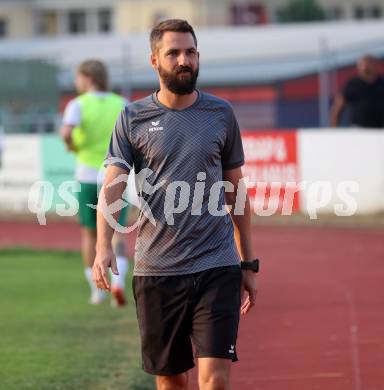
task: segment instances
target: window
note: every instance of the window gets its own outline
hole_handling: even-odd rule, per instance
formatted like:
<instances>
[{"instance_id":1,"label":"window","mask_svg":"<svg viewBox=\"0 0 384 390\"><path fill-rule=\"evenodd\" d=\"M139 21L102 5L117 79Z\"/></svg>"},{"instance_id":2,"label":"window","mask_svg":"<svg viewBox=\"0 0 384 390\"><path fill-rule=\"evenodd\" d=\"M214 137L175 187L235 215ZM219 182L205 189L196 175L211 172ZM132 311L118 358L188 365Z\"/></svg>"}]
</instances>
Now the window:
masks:
<instances>
[{"instance_id":1,"label":"window","mask_svg":"<svg viewBox=\"0 0 384 390\"><path fill-rule=\"evenodd\" d=\"M75 34L82 33L86 32L86 16L85 11L70 11L68 15L68 30L70 34Z\"/></svg>"},{"instance_id":2,"label":"window","mask_svg":"<svg viewBox=\"0 0 384 390\"><path fill-rule=\"evenodd\" d=\"M382 11L380 7L378 6L373 6L370 13L372 18L381 18L382 16Z\"/></svg>"},{"instance_id":3,"label":"window","mask_svg":"<svg viewBox=\"0 0 384 390\"><path fill-rule=\"evenodd\" d=\"M266 9L262 5L251 3L237 4L232 5L231 12L231 24L236 25L247 25L264 24L268 22L267 14L266 13Z\"/></svg>"},{"instance_id":4,"label":"window","mask_svg":"<svg viewBox=\"0 0 384 390\"><path fill-rule=\"evenodd\" d=\"M326 15L327 19L330 20L339 20L343 18L343 13L341 9L342 8L335 6L337 7L332 7L328 9L327 8Z\"/></svg>"},{"instance_id":5,"label":"window","mask_svg":"<svg viewBox=\"0 0 384 390\"><path fill-rule=\"evenodd\" d=\"M0 39L3 38L5 38L7 35L7 21L4 19L0 19Z\"/></svg>"},{"instance_id":6,"label":"window","mask_svg":"<svg viewBox=\"0 0 384 390\"><path fill-rule=\"evenodd\" d=\"M56 35L58 32L58 25L57 16L55 12L51 11L43 11L37 15L37 26L36 31L38 35Z\"/></svg>"},{"instance_id":7,"label":"window","mask_svg":"<svg viewBox=\"0 0 384 390\"><path fill-rule=\"evenodd\" d=\"M98 12L98 31L101 32L106 33L111 31L112 29L112 13L110 9L99 9Z\"/></svg>"},{"instance_id":8,"label":"window","mask_svg":"<svg viewBox=\"0 0 384 390\"><path fill-rule=\"evenodd\" d=\"M168 19L168 17L166 13L161 11L157 11L153 16L153 20L152 25L154 26L163 21L167 19Z\"/></svg>"},{"instance_id":9,"label":"window","mask_svg":"<svg viewBox=\"0 0 384 390\"><path fill-rule=\"evenodd\" d=\"M355 19L363 19L364 17L364 9L362 7L358 6L359 7L356 7L354 11L354 15Z\"/></svg>"}]
</instances>

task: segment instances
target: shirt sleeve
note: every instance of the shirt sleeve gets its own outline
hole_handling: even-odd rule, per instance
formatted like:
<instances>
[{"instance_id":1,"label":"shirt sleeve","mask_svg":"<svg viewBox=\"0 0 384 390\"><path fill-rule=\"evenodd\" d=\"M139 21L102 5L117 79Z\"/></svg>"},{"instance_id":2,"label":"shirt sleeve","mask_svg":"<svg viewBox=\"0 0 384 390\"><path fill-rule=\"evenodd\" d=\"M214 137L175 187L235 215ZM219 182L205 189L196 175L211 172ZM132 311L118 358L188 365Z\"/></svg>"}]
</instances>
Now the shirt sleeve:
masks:
<instances>
[{"instance_id":1,"label":"shirt sleeve","mask_svg":"<svg viewBox=\"0 0 384 390\"><path fill-rule=\"evenodd\" d=\"M76 99L72 99L67 105L64 112L63 119L63 125L78 126L81 124L81 107L80 102Z\"/></svg>"},{"instance_id":2,"label":"shirt sleeve","mask_svg":"<svg viewBox=\"0 0 384 390\"><path fill-rule=\"evenodd\" d=\"M239 126L235 116L231 109L231 113L228 127L226 140L223 149L221 158L223 170L228 170L237 168L244 165L244 155L242 142L240 132Z\"/></svg>"},{"instance_id":3,"label":"shirt sleeve","mask_svg":"<svg viewBox=\"0 0 384 390\"><path fill-rule=\"evenodd\" d=\"M349 80L345 85L342 91L342 96L344 97L345 101L350 102L353 100L354 94L355 89L353 80Z\"/></svg>"},{"instance_id":4,"label":"shirt sleeve","mask_svg":"<svg viewBox=\"0 0 384 390\"><path fill-rule=\"evenodd\" d=\"M116 122L111 138L108 151L105 162L105 166L111 165L119 167L129 172L132 169L134 161L133 158L133 150L130 139L130 133L129 128L127 124L127 107L121 111L121 112Z\"/></svg>"}]
</instances>

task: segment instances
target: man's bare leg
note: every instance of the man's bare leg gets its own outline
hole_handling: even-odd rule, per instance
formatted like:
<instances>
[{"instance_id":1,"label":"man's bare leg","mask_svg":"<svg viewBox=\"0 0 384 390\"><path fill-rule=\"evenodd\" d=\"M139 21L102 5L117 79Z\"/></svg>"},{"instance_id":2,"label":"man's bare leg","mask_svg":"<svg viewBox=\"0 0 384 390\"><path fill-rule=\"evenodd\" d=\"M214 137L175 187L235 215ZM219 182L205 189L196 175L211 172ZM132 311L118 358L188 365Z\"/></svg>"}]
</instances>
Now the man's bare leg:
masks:
<instances>
[{"instance_id":1,"label":"man's bare leg","mask_svg":"<svg viewBox=\"0 0 384 390\"><path fill-rule=\"evenodd\" d=\"M230 390L230 370L232 362L228 359L214 358L198 358L198 364L199 378L198 378L200 390Z\"/></svg>"},{"instance_id":2,"label":"man's bare leg","mask_svg":"<svg viewBox=\"0 0 384 390\"><path fill-rule=\"evenodd\" d=\"M81 229L81 249L85 276L87 280L91 290L91 296L89 302L92 304L98 304L102 302L104 298L105 293L98 289L95 284L92 277L92 268L96 253L96 229L89 228L82 226Z\"/></svg>"},{"instance_id":3,"label":"man's bare leg","mask_svg":"<svg viewBox=\"0 0 384 390\"><path fill-rule=\"evenodd\" d=\"M189 372L186 372L181 374L172 376L156 376L156 380L157 390L188 390L189 388L189 379L190 375Z\"/></svg>"},{"instance_id":4,"label":"man's bare leg","mask_svg":"<svg viewBox=\"0 0 384 390\"><path fill-rule=\"evenodd\" d=\"M82 226L81 229L81 245L83 262L85 267L92 267L95 258L96 252L96 229L94 229Z\"/></svg>"},{"instance_id":5,"label":"man's bare leg","mask_svg":"<svg viewBox=\"0 0 384 390\"><path fill-rule=\"evenodd\" d=\"M113 248L116 258L117 266L119 273L118 275L111 273L111 290L113 297L112 305L120 307L126 305L125 291L125 280L129 267L129 263L126 254L126 235L118 232L115 232L112 239Z\"/></svg>"}]
</instances>

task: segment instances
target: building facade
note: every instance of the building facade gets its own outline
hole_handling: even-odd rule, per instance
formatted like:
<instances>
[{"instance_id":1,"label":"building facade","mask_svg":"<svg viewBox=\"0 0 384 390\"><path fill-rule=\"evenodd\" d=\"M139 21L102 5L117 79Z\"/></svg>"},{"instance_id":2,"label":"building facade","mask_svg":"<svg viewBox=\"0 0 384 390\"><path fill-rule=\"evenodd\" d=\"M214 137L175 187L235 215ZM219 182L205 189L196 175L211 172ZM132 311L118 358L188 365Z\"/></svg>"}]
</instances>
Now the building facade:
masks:
<instances>
[{"instance_id":1,"label":"building facade","mask_svg":"<svg viewBox=\"0 0 384 390\"><path fill-rule=\"evenodd\" d=\"M183 18L188 20L195 26L211 26L228 24L226 6L226 1L214 0L180 0L176 1L170 0L153 1L149 0L4 0L0 2L0 38L7 39L14 39L41 36L57 36L83 34L124 34L148 31L157 22L167 18Z\"/></svg>"},{"instance_id":2,"label":"building facade","mask_svg":"<svg viewBox=\"0 0 384 390\"><path fill-rule=\"evenodd\" d=\"M149 31L152 26L157 22L167 18L183 18L189 20L195 27L206 27L232 25L253 25L279 22L279 9L287 4L287 0L155 0L5 0L1 0L0 5L0 39L22 39L39 36L57 36L83 34L124 34ZM318 0L325 12L327 19L332 20L379 18L384 17L384 0Z\"/></svg>"},{"instance_id":3,"label":"building facade","mask_svg":"<svg viewBox=\"0 0 384 390\"><path fill-rule=\"evenodd\" d=\"M318 4L322 7L328 20L349 20L372 19L382 18L384 15L384 0L363 0L365 1L357 0L316 0ZM287 0L264 0L263 3L267 9L267 12L271 21L278 21L278 17L279 9L287 4Z\"/></svg>"}]
</instances>

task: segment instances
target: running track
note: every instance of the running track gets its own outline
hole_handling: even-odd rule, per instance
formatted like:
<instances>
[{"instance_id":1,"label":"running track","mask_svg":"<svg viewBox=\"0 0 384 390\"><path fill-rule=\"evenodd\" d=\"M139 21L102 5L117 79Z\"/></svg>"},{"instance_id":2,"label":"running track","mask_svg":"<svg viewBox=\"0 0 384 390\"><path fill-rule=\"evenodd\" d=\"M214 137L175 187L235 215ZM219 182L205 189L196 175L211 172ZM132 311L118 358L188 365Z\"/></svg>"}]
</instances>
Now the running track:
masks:
<instances>
[{"instance_id":1,"label":"running track","mask_svg":"<svg viewBox=\"0 0 384 390\"><path fill-rule=\"evenodd\" d=\"M352 229L309 227L269 227L254 227L254 242L257 254L262 260L257 307L248 316L241 319L238 349L240 361L233 366L233 390L384 390L384 230L374 229ZM0 246L23 245L42 248L55 248L78 249L80 244L78 227L73 223L55 222L41 228L33 222L0 222ZM127 237L133 245L133 237Z\"/></svg>"}]
</instances>

